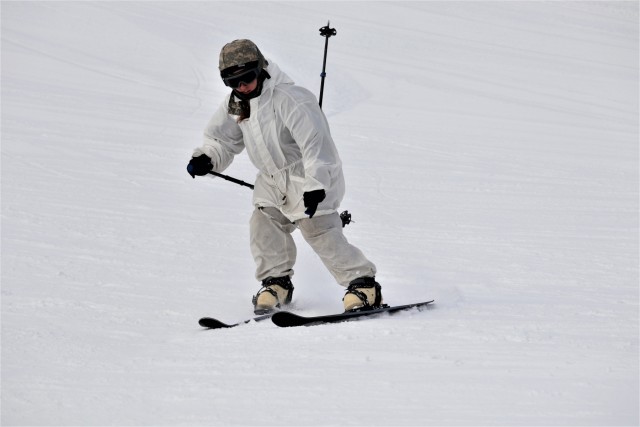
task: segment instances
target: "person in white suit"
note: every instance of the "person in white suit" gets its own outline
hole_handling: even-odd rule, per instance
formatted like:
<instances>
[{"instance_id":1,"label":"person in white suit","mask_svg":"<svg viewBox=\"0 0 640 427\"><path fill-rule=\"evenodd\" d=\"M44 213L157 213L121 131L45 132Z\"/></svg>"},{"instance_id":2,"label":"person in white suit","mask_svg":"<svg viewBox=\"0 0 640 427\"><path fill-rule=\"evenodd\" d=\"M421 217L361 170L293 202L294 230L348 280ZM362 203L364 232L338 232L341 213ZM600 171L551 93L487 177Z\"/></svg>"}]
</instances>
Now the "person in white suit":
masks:
<instances>
[{"instance_id":1,"label":"person in white suit","mask_svg":"<svg viewBox=\"0 0 640 427\"><path fill-rule=\"evenodd\" d=\"M340 159L325 116L312 92L297 85L271 61L267 61L253 41L242 39L227 43L220 52L219 68L224 84L232 89L206 126L203 145L195 150L187 168L191 177L207 175L210 171L223 172L245 148L252 163L258 170L253 196L254 211L250 221L250 248L256 264L255 278L261 282L261 288L253 298L255 314L269 313L291 302L294 287L291 280L296 259L296 247L291 234L297 229L319 257L338 283L347 288L343 301L345 311L382 305L381 285L375 280L376 267L360 250L348 242L343 233L342 222L337 211L345 193L345 183Z\"/></svg>"}]
</instances>

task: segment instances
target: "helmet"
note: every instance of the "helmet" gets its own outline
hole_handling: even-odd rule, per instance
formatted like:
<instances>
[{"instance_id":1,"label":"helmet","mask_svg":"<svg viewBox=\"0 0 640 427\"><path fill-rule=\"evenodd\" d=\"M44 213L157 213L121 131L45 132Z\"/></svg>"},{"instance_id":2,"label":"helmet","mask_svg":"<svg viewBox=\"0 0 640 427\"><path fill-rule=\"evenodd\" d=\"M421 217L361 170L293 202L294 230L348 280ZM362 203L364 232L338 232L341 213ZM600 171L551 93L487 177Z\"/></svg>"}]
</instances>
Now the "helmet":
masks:
<instances>
[{"instance_id":1,"label":"helmet","mask_svg":"<svg viewBox=\"0 0 640 427\"><path fill-rule=\"evenodd\" d=\"M269 64L268 63L256 45L251 41L247 39L239 39L226 44L221 50L219 58L219 69L222 77L224 78L243 70L251 68L256 68L260 71Z\"/></svg>"}]
</instances>

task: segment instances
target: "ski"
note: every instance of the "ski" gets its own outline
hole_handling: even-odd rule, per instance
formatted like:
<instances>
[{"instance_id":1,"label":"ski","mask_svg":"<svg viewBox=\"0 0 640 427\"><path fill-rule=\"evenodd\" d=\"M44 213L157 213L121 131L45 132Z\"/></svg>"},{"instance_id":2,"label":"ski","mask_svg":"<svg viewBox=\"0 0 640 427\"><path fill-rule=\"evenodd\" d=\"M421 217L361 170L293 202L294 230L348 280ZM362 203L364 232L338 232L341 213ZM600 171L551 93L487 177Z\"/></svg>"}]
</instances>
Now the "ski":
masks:
<instances>
[{"instance_id":1,"label":"ski","mask_svg":"<svg viewBox=\"0 0 640 427\"><path fill-rule=\"evenodd\" d=\"M217 319L209 317L204 317L198 320L199 325L205 328L210 329L215 329L230 328L245 324L252 322L259 322L268 319L272 317L273 313L262 315L241 321L241 322L229 324L223 322Z\"/></svg>"},{"instance_id":2,"label":"ski","mask_svg":"<svg viewBox=\"0 0 640 427\"><path fill-rule=\"evenodd\" d=\"M380 308L374 309L364 309L336 314L316 316L309 317L298 315L294 313L285 311L280 311L275 313L270 317L273 323L280 327L288 327L307 326L321 324L342 322L383 313L392 313L403 310L415 308L419 309L428 305L434 302L434 300L410 304L394 306L390 306L386 305Z\"/></svg>"}]
</instances>

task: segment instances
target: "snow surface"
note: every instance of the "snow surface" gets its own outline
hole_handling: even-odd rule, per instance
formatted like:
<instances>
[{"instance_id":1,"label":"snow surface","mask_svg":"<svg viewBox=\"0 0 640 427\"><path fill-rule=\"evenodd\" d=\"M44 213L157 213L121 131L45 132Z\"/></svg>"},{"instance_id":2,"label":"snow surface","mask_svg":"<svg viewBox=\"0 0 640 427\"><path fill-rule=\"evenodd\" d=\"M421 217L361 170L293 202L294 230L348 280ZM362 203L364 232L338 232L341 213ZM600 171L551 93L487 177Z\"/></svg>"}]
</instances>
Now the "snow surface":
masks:
<instances>
[{"instance_id":1,"label":"snow surface","mask_svg":"<svg viewBox=\"0 0 640 427\"><path fill-rule=\"evenodd\" d=\"M639 425L638 314L638 93L638 2L275 2L2 2L2 425ZM185 168L192 149L200 144L203 127L227 91L216 71L219 48L235 38L250 38L300 84L318 93L324 43L317 30L329 20L338 34L330 39L324 106L344 163L348 192L342 208L351 210L355 222L346 229L347 236L377 264L386 302L396 304L436 298L433 309L344 324L287 329L266 322L220 331L201 331L196 320L205 314L234 322L251 315L250 297L258 288L248 247L250 190L219 179L188 177ZM340 311L342 292L297 234L299 246L294 310L308 315ZM256 172L243 154L227 172L250 182Z\"/></svg>"}]
</instances>

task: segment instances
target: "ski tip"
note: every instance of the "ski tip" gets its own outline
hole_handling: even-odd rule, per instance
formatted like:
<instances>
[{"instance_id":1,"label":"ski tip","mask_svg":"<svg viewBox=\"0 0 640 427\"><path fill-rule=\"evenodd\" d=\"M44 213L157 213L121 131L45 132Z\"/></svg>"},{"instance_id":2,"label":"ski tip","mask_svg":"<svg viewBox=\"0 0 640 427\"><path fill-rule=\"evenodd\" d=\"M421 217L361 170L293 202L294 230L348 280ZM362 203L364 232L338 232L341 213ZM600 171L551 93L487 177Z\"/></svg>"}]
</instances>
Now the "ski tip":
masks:
<instances>
[{"instance_id":1,"label":"ski tip","mask_svg":"<svg viewBox=\"0 0 640 427\"><path fill-rule=\"evenodd\" d=\"M304 317L291 312L285 311L281 311L274 313L271 317L272 322L276 325L280 327L288 327L301 325L304 320Z\"/></svg>"},{"instance_id":2,"label":"ski tip","mask_svg":"<svg viewBox=\"0 0 640 427\"><path fill-rule=\"evenodd\" d=\"M198 324L202 327L208 329L212 329L227 328L235 326L236 325L229 325L218 320L213 318L205 317L200 319L199 318Z\"/></svg>"}]
</instances>

